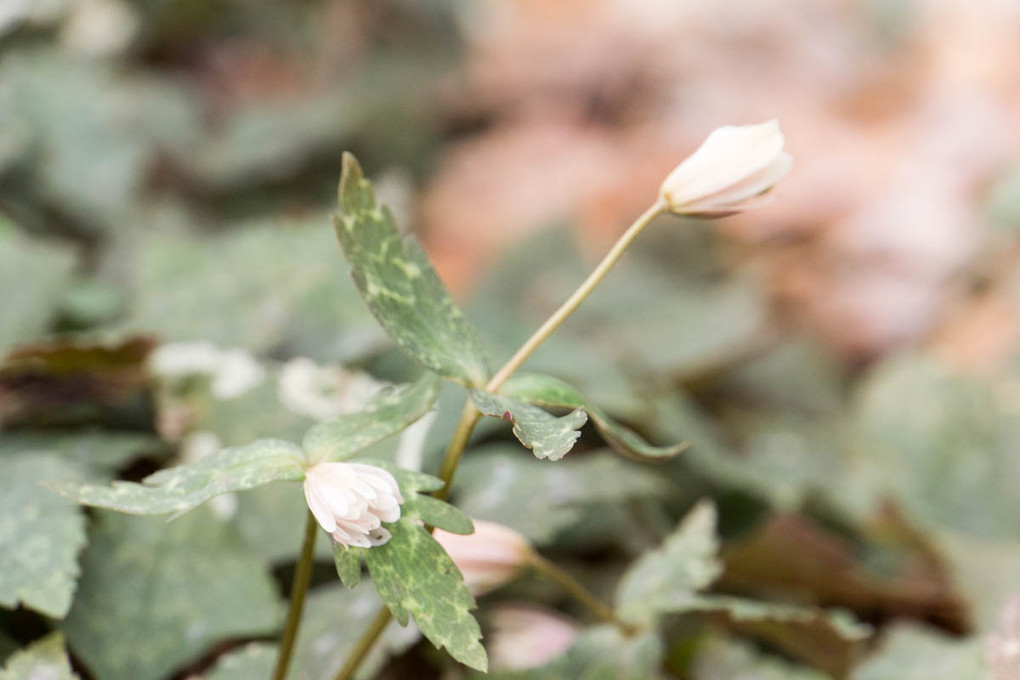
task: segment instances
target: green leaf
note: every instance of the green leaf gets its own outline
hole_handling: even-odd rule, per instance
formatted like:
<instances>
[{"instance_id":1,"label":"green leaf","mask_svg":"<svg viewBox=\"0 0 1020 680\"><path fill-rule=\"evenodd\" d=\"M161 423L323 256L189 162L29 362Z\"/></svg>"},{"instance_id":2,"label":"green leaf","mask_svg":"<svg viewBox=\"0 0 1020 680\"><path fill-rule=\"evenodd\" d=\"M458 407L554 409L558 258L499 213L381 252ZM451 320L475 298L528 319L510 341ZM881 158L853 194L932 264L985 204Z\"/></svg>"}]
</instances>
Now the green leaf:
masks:
<instances>
[{"instance_id":1,"label":"green leaf","mask_svg":"<svg viewBox=\"0 0 1020 680\"><path fill-rule=\"evenodd\" d=\"M910 624L897 624L885 635L878 651L854 670L850 676L850 680L989 680L989 671L984 661L984 648L979 640L956 640L931 630Z\"/></svg>"},{"instance_id":2,"label":"green leaf","mask_svg":"<svg viewBox=\"0 0 1020 680\"><path fill-rule=\"evenodd\" d=\"M443 486L441 480L424 474L403 470L381 461L361 461L391 470L397 480L405 500L399 521L386 525L392 536L388 543L368 549L348 548L347 553L364 556L376 588L398 622L406 626L411 615L424 635L438 648L445 648L453 658L473 668L484 670L487 664L485 652L480 643L481 631L470 611L476 607L473 597L464 585L461 573L442 547L422 525L426 522L448 530L462 530L470 527L470 519L459 512L439 511L436 499L423 496L418 492L434 490ZM336 564L342 580L345 572L350 578L352 567L346 555L343 564Z\"/></svg>"},{"instance_id":3,"label":"green leaf","mask_svg":"<svg viewBox=\"0 0 1020 680\"><path fill-rule=\"evenodd\" d=\"M463 583L462 575L446 552L418 522L411 513L404 513L400 520L389 527L393 537L385 544L365 551L366 560L377 590L399 623L406 625L411 615L424 635L438 648L445 648L453 658L470 667L484 671L487 666L486 653L480 642L481 634L478 624L470 612L476 607L474 599Z\"/></svg>"},{"instance_id":4,"label":"green leaf","mask_svg":"<svg viewBox=\"0 0 1020 680\"><path fill-rule=\"evenodd\" d=\"M439 395L439 381L433 373L427 373L415 383L401 388L385 391L368 403L363 411L343 415L315 426L306 433L302 446L310 462L339 461L349 458L360 451L402 430L419 419L431 409Z\"/></svg>"},{"instance_id":5,"label":"green leaf","mask_svg":"<svg viewBox=\"0 0 1020 680\"><path fill-rule=\"evenodd\" d=\"M712 638L699 645L691 670L691 680L733 680L737 678L741 680L826 680L831 677L809 668L795 666L778 658L766 656L747 643L721 638Z\"/></svg>"},{"instance_id":6,"label":"green leaf","mask_svg":"<svg viewBox=\"0 0 1020 680\"><path fill-rule=\"evenodd\" d=\"M275 667L278 650L276 645L264 643L251 643L243 647L232 651L220 657L211 671L202 677L206 680L252 680L270 677Z\"/></svg>"},{"instance_id":7,"label":"green leaf","mask_svg":"<svg viewBox=\"0 0 1020 680\"><path fill-rule=\"evenodd\" d=\"M625 573L618 587L617 604L622 616L633 621L646 621L660 614L686 610L695 600L697 592L712 583L721 573L722 567L716 556L718 545L716 534L716 511L710 503L702 502L690 511L673 534L669 536L659 548L643 555Z\"/></svg>"},{"instance_id":8,"label":"green leaf","mask_svg":"<svg viewBox=\"0 0 1020 680\"><path fill-rule=\"evenodd\" d=\"M142 484L116 481L110 486L91 485L63 485L56 487L61 493L86 505L108 508L131 514L183 514L215 496L225 493L255 488L278 480L299 481L303 479L306 464L300 449L294 444L280 440L262 439L245 446L225 449L196 463L185 464L159 471L145 478Z\"/></svg>"},{"instance_id":9,"label":"green leaf","mask_svg":"<svg viewBox=\"0 0 1020 680\"><path fill-rule=\"evenodd\" d=\"M78 676L72 672L65 648L63 634L53 633L23 650L13 655L0 673L0 680L77 680Z\"/></svg>"},{"instance_id":10,"label":"green leaf","mask_svg":"<svg viewBox=\"0 0 1020 680\"><path fill-rule=\"evenodd\" d=\"M0 456L0 605L14 609L19 603L52 617L61 619L70 608L78 574L77 554L85 543L85 518L75 504L45 489L43 483L78 478L78 474L65 460L48 453L21 453Z\"/></svg>"},{"instance_id":11,"label":"green leaf","mask_svg":"<svg viewBox=\"0 0 1020 680\"><path fill-rule=\"evenodd\" d=\"M827 611L822 609L724 596L698 595L681 611L701 614L712 620L720 619L738 632L751 635L837 677L843 677L861 652L861 644L871 633L871 627L860 623L849 613L841 610Z\"/></svg>"},{"instance_id":12,"label":"green leaf","mask_svg":"<svg viewBox=\"0 0 1020 680\"><path fill-rule=\"evenodd\" d=\"M635 432L610 418L603 410L591 404L574 388L565 382L553 377L534 373L520 373L511 377L499 391L502 395L528 403L550 407L582 409L588 414L604 439L617 453L642 459L660 459L673 457L688 447L683 443L666 447L652 446Z\"/></svg>"},{"instance_id":13,"label":"green leaf","mask_svg":"<svg viewBox=\"0 0 1020 680\"><path fill-rule=\"evenodd\" d=\"M354 157L344 153L342 175L339 188L340 213L334 219L335 229L344 252L352 268L352 276L368 307L401 349L428 368L446 378L471 386L484 385L489 375L484 346L478 334L455 303L420 247L413 239L402 240L393 216L387 208L377 203L372 188Z\"/></svg>"},{"instance_id":14,"label":"green leaf","mask_svg":"<svg viewBox=\"0 0 1020 680\"><path fill-rule=\"evenodd\" d=\"M384 605L370 582L363 582L349 590L338 583L313 589L308 596L290 673L289 680L330 680L335 676L352 651L355 644ZM403 627L393 620L385 630L379 643L373 646L357 674L357 678L375 678L388 657L401 653L421 639L421 634L414 625ZM261 680L270 676L269 675L250 676L252 680Z\"/></svg>"},{"instance_id":15,"label":"green leaf","mask_svg":"<svg viewBox=\"0 0 1020 680\"><path fill-rule=\"evenodd\" d=\"M361 562L362 554L354 549L348 547L338 543L333 543L333 553L335 566L339 577L344 586L351 588L357 586L360 581L361 575Z\"/></svg>"},{"instance_id":16,"label":"green leaf","mask_svg":"<svg viewBox=\"0 0 1020 680\"><path fill-rule=\"evenodd\" d=\"M157 334L163 342L210 341L223 348L239 347L263 354L283 345L296 354L334 359L360 355L367 343L384 341L384 336L363 305L351 281L338 275L334 236L322 227L325 214L299 219L273 218L256 221L248 220L194 237L183 230L146 230L136 235L129 255L134 276L130 283L132 305L123 326L126 331Z\"/></svg>"},{"instance_id":17,"label":"green leaf","mask_svg":"<svg viewBox=\"0 0 1020 680\"><path fill-rule=\"evenodd\" d=\"M1013 399L1003 383L956 372L925 357L907 356L884 362L868 377L857 396L856 422L861 440L856 448L859 485L869 491L872 508L892 497L911 519L933 529L950 530L976 538L1020 540L1020 494L1016 493L1015 479L1020 478L1020 456L1016 455L1015 443L1020 437L1020 422Z\"/></svg>"},{"instance_id":18,"label":"green leaf","mask_svg":"<svg viewBox=\"0 0 1020 680\"><path fill-rule=\"evenodd\" d=\"M152 435L134 432L93 430L42 430L32 431L19 430L0 433L0 450L10 453L25 451L41 451L52 452L81 467L106 477L141 456L163 455L168 447L160 439Z\"/></svg>"},{"instance_id":19,"label":"green leaf","mask_svg":"<svg viewBox=\"0 0 1020 680\"><path fill-rule=\"evenodd\" d=\"M471 519L463 510L441 500L427 496L418 496L414 506L419 517L428 525L436 527L455 534L466 535L473 533L474 529Z\"/></svg>"},{"instance_id":20,"label":"green leaf","mask_svg":"<svg viewBox=\"0 0 1020 680\"><path fill-rule=\"evenodd\" d=\"M525 447L531 449L537 458L557 461L570 451L580 435L579 429L587 422L587 414L579 408L566 416L558 418L537 407L504 396L492 394L481 390L471 390L470 395L473 402L484 414L513 422L513 433Z\"/></svg>"},{"instance_id":21,"label":"green leaf","mask_svg":"<svg viewBox=\"0 0 1020 680\"><path fill-rule=\"evenodd\" d=\"M458 506L472 517L502 523L521 532L535 545L549 543L560 532L576 524L592 506L606 507L620 504L629 499L665 496L669 488L654 471L624 460L608 451L592 452L577 458L568 458L552 467L532 457L521 456L516 445L506 444L472 451L461 463L454 488L454 497Z\"/></svg>"},{"instance_id":22,"label":"green leaf","mask_svg":"<svg viewBox=\"0 0 1020 680\"><path fill-rule=\"evenodd\" d=\"M0 327L0 351L12 345L32 340L44 332L51 321L55 305L74 268L75 258L71 251L44 242L20 237L0 216L0 289L7 291L17 291L16 295L5 295L0 303L0 318L4 319Z\"/></svg>"},{"instance_id":23,"label":"green leaf","mask_svg":"<svg viewBox=\"0 0 1020 680\"><path fill-rule=\"evenodd\" d=\"M97 513L89 547L82 556L82 577L72 610L62 626L72 649L95 676L108 680L160 680L225 638L268 635L278 629L282 611L276 586L268 571L243 550L231 529L206 510L198 510L171 524L153 518L133 517L107 512Z\"/></svg>"}]
</instances>

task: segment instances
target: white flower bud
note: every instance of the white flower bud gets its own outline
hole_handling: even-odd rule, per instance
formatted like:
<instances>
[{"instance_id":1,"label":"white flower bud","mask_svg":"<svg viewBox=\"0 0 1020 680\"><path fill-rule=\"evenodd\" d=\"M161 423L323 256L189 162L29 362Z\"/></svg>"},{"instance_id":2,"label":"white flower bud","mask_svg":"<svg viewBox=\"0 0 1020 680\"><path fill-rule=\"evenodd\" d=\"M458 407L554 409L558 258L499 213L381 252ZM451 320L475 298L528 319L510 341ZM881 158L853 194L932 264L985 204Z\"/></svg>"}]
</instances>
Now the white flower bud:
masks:
<instances>
[{"instance_id":1,"label":"white flower bud","mask_svg":"<svg viewBox=\"0 0 1020 680\"><path fill-rule=\"evenodd\" d=\"M667 177L660 190L660 198L673 213L694 217L714 218L733 214L759 206L764 202L753 200L766 192L792 168L792 156L783 150L784 138L777 119L757 125L720 127L711 133L702 145Z\"/></svg>"},{"instance_id":2,"label":"white flower bud","mask_svg":"<svg viewBox=\"0 0 1020 680\"><path fill-rule=\"evenodd\" d=\"M527 564L532 551L527 539L515 530L497 523L479 520L473 520L475 531L469 535L459 535L440 530L434 531L433 536L443 547L463 574L465 583L474 595L480 595L492 590L514 579Z\"/></svg>"},{"instance_id":3,"label":"white flower bud","mask_svg":"<svg viewBox=\"0 0 1020 680\"><path fill-rule=\"evenodd\" d=\"M354 463L326 462L316 464L306 471L304 490L307 505L321 527L330 534L335 542L343 545L367 548L384 544L391 538L390 532L381 526L383 522L389 523L397 521L401 515L400 504L404 503L396 481L390 473L378 467Z\"/></svg>"}]
</instances>

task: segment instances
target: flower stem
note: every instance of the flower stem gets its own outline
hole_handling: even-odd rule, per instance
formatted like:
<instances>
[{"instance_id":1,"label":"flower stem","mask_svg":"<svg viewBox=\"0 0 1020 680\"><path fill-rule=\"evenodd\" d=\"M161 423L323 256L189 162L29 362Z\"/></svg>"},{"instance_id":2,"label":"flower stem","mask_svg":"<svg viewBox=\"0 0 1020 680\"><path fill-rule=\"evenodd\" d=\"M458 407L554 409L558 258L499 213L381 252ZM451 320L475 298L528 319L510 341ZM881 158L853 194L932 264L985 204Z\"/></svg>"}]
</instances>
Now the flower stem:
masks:
<instances>
[{"instance_id":1,"label":"flower stem","mask_svg":"<svg viewBox=\"0 0 1020 680\"><path fill-rule=\"evenodd\" d=\"M384 606L379 611L367 630L357 642L354 648L348 656L344 665L336 675L334 680L350 680L373 647L375 643L385 630L392 617L391 612Z\"/></svg>"},{"instance_id":2,"label":"flower stem","mask_svg":"<svg viewBox=\"0 0 1020 680\"><path fill-rule=\"evenodd\" d=\"M500 370L489 380L484 389L489 392L496 392L533 353L580 305L605 277L633 241L650 222L668 209L660 199L637 218L582 284L522 346ZM452 438L442 461L438 475L445 485L431 495L442 500L448 497L454 476L470 437L482 414L468 397ZM536 555L534 567L559 584L584 604L601 619L612 623L628 634L635 632L634 628L618 618L612 610L600 602L570 576L550 562ZM391 617L389 610L384 607L379 612L371 625L359 640L334 680L350 680L385 629Z\"/></svg>"},{"instance_id":3,"label":"flower stem","mask_svg":"<svg viewBox=\"0 0 1020 680\"><path fill-rule=\"evenodd\" d=\"M552 562L533 552L530 559L531 566L539 573L557 584L583 605L600 620L615 626L626 635L634 635L638 630L635 626L620 619L614 610L603 603L567 572Z\"/></svg>"},{"instance_id":4,"label":"flower stem","mask_svg":"<svg viewBox=\"0 0 1020 680\"><path fill-rule=\"evenodd\" d=\"M496 392L548 337L572 314L606 276L632 242L648 224L668 208L661 200L655 203L636 219L587 278L575 291L518 350L508 362L490 379L485 388L488 392Z\"/></svg>"},{"instance_id":5,"label":"flower stem","mask_svg":"<svg viewBox=\"0 0 1020 680\"><path fill-rule=\"evenodd\" d=\"M289 608L273 678L277 680L284 680L286 676L301 619L306 593L310 582L314 556L314 548L317 536L317 523L310 510L307 515L305 532L300 556L296 566L291 588Z\"/></svg>"},{"instance_id":6,"label":"flower stem","mask_svg":"<svg viewBox=\"0 0 1020 680\"><path fill-rule=\"evenodd\" d=\"M481 417L481 414L468 397L453 436L442 461L438 476L444 482L444 486L432 495L444 501L448 496L455 473L473 430Z\"/></svg>"}]
</instances>

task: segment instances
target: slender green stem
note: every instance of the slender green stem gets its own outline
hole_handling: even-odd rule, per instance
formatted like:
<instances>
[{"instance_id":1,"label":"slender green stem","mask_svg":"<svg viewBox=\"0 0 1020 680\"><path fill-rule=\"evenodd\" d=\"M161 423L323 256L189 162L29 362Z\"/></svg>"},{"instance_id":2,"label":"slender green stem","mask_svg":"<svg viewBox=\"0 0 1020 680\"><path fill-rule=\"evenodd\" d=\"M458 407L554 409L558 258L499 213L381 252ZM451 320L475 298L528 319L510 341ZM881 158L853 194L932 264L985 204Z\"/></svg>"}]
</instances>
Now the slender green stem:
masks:
<instances>
[{"instance_id":1,"label":"slender green stem","mask_svg":"<svg viewBox=\"0 0 1020 680\"><path fill-rule=\"evenodd\" d=\"M334 680L350 680L373 647L375 643L385 630L392 617L390 611L383 606L377 614L346 660L344 665L336 675Z\"/></svg>"},{"instance_id":2,"label":"slender green stem","mask_svg":"<svg viewBox=\"0 0 1020 680\"><path fill-rule=\"evenodd\" d=\"M638 630L635 626L620 619L614 610L602 602L567 572L552 562L533 552L530 561L531 566L540 574L557 584L583 605L594 615L602 621L613 625L626 635L634 635Z\"/></svg>"},{"instance_id":3,"label":"slender green stem","mask_svg":"<svg viewBox=\"0 0 1020 680\"><path fill-rule=\"evenodd\" d=\"M461 458L471 435L482 414L475 407L469 396L466 402L456 429L442 461L438 476L444 482L444 486L433 494L434 497L444 500L448 497L452 482Z\"/></svg>"},{"instance_id":4,"label":"slender green stem","mask_svg":"<svg viewBox=\"0 0 1020 680\"><path fill-rule=\"evenodd\" d=\"M314 549L318 531L317 523L310 510L307 514L306 527L301 552L295 571L292 583L289 608L273 678L277 680L285 679L300 624L305 598L311 577L314 555Z\"/></svg>"},{"instance_id":5,"label":"slender green stem","mask_svg":"<svg viewBox=\"0 0 1020 680\"><path fill-rule=\"evenodd\" d=\"M667 207L663 202L658 201L638 217L588 277L575 291L520 348L506 364L488 382L485 389L490 392L496 392L548 337L557 328L571 315L605 277L633 241L650 222L665 211Z\"/></svg>"},{"instance_id":6,"label":"slender green stem","mask_svg":"<svg viewBox=\"0 0 1020 680\"><path fill-rule=\"evenodd\" d=\"M653 219L666 211L667 206L659 200L642 214L628 229L583 283L568 299L524 344L485 386L485 391L496 392L569 315L573 312L604 278L637 236ZM431 495L440 499L447 499L458 466L469 439L482 415L468 397L438 472L445 485ZM559 584L584 604L601 619L616 625L628 635L636 630L618 618L612 610L600 602L571 577L553 564L536 555L535 568ZM384 607L379 612L371 625L358 642L334 680L350 680L385 629L391 617L389 610Z\"/></svg>"}]
</instances>

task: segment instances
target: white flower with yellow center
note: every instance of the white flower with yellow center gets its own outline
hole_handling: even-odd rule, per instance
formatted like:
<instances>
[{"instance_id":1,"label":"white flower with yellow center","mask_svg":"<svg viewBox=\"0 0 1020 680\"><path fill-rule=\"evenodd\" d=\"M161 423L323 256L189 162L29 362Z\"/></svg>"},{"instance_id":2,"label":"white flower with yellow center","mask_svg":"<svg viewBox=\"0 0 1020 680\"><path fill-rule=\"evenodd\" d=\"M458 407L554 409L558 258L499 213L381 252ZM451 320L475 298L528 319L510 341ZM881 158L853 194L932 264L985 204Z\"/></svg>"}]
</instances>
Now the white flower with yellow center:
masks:
<instances>
[{"instance_id":1,"label":"white flower with yellow center","mask_svg":"<svg viewBox=\"0 0 1020 680\"><path fill-rule=\"evenodd\" d=\"M395 479L389 472L375 466L353 463L326 462L316 464L307 470L304 482L304 493L308 507L321 527L332 536L333 541L342 545L367 548L384 544L391 538L390 532L381 525L397 521L401 515L400 505L404 502Z\"/></svg>"}]
</instances>

